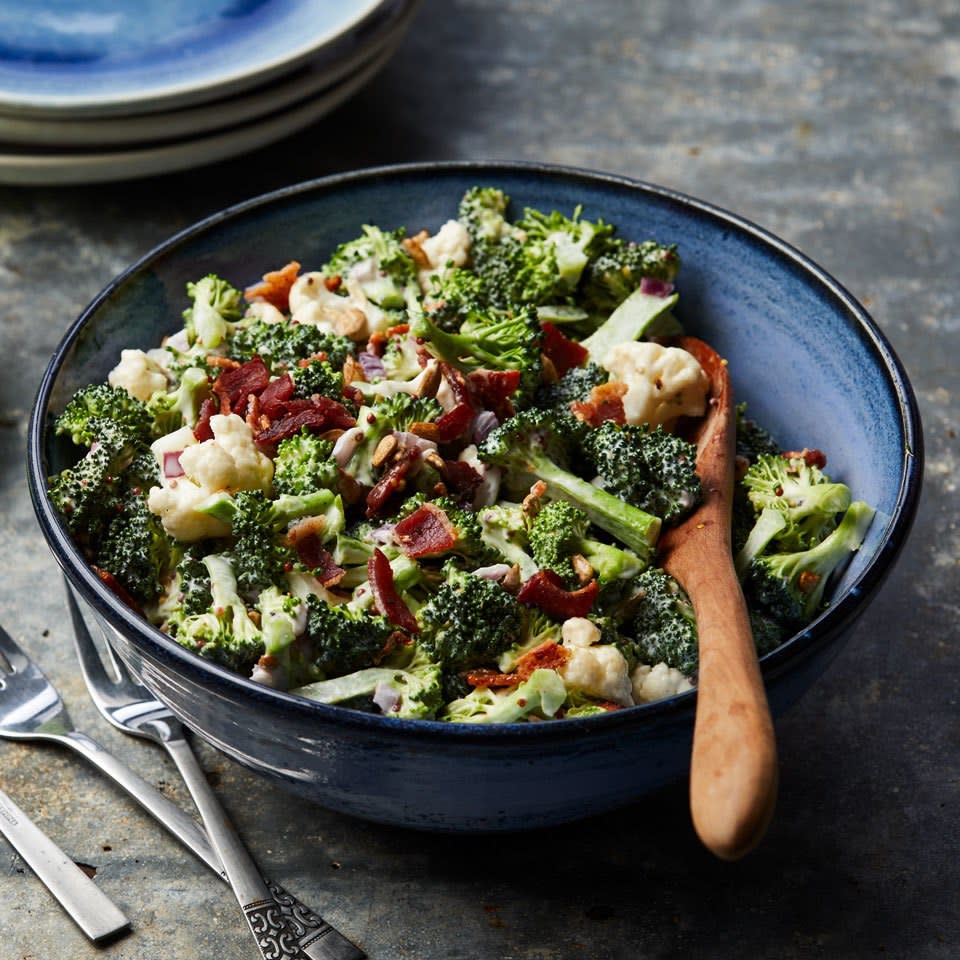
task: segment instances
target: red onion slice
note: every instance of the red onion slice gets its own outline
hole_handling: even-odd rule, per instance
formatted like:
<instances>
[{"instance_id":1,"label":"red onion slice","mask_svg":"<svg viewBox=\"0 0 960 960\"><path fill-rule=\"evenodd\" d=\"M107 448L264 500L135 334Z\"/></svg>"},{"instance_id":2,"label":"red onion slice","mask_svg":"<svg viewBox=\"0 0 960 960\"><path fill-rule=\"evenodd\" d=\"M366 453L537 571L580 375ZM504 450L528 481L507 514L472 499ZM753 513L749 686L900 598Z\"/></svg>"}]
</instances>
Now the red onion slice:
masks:
<instances>
[{"instance_id":1,"label":"red onion slice","mask_svg":"<svg viewBox=\"0 0 960 960\"><path fill-rule=\"evenodd\" d=\"M185 472L180 462L180 456L183 450L165 452L163 456L163 474L164 478L171 479L184 476Z\"/></svg>"},{"instance_id":2,"label":"red onion slice","mask_svg":"<svg viewBox=\"0 0 960 960\"><path fill-rule=\"evenodd\" d=\"M358 354L359 362L364 372L364 376L368 382L386 378L386 369L380 357L373 353L367 351L363 351Z\"/></svg>"},{"instance_id":3,"label":"red onion slice","mask_svg":"<svg viewBox=\"0 0 960 960\"><path fill-rule=\"evenodd\" d=\"M669 296L673 291L674 285L670 282L648 277L642 277L639 289L641 292L652 296L663 297Z\"/></svg>"},{"instance_id":4,"label":"red onion slice","mask_svg":"<svg viewBox=\"0 0 960 960\"><path fill-rule=\"evenodd\" d=\"M393 712L399 703L400 699L400 694L393 687L382 682L377 684L372 699L384 715Z\"/></svg>"}]
</instances>

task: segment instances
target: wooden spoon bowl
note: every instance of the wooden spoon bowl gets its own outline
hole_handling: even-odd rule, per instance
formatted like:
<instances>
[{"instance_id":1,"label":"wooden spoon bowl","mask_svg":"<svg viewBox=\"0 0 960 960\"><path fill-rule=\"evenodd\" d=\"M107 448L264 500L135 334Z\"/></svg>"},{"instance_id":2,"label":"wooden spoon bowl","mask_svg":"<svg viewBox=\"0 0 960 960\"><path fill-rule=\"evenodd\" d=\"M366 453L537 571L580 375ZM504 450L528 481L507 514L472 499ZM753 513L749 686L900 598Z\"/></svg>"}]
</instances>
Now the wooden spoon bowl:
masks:
<instances>
[{"instance_id":1,"label":"wooden spoon bowl","mask_svg":"<svg viewBox=\"0 0 960 960\"><path fill-rule=\"evenodd\" d=\"M722 860L736 860L758 844L771 820L776 799L778 775L774 730L761 677L747 609L733 563L731 535L731 517L734 488L736 420L727 364L708 344L689 336L673 342L695 356L711 382L709 407L693 438L697 445L697 471L704 487L701 505L682 522L664 532L659 542L660 563L685 589L693 605L698 625L699 661L695 723L690 776L690 807L695 829L704 845Z\"/></svg>"}]
</instances>

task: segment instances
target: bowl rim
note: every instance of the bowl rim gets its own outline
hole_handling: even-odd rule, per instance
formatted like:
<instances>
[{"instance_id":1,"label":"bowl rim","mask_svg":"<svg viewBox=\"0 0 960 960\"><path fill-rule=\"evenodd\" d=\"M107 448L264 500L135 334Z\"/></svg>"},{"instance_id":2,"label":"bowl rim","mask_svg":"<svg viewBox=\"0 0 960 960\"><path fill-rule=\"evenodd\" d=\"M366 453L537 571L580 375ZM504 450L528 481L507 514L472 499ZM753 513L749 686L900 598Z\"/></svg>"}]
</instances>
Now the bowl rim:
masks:
<instances>
[{"instance_id":1,"label":"bowl rim","mask_svg":"<svg viewBox=\"0 0 960 960\"><path fill-rule=\"evenodd\" d=\"M92 571L70 539L46 493L44 438L51 391L70 346L100 306L132 276L196 237L239 215L302 195L324 192L380 179L399 180L450 174L484 179L521 175L637 191L727 226L770 249L825 289L850 317L877 356L896 397L905 455L895 505L885 517L889 533L872 559L840 596L805 628L759 660L766 684L832 641L837 634L852 623L890 571L909 534L918 509L923 471L923 434L918 404L904 367L884 333L860 303L833 276L791 244L743 216L677 190L626 176L560 164L513 160L411 161L359 168L291 184L230 205L191 224L150 249L111 280L68 327L46 367L35 396L28 425L27 466L29 494L44 538L66 577L102 619L122 635L135 634L149 646L149 657L184 670L205 687L242 690L245 696L272 709L302 713L339 726L428 741L465 737L495 744L503 740L530 737L549 740L585 731L614 731L623 723L633 723L640 713L653 719L679 712L692 713L696 689L657 701L590 717L566 719L563 723L457 724L436 720L412 720L372 714L314 701L264 686L190 653L122 603Z\"/></svg>"}]
</instances>

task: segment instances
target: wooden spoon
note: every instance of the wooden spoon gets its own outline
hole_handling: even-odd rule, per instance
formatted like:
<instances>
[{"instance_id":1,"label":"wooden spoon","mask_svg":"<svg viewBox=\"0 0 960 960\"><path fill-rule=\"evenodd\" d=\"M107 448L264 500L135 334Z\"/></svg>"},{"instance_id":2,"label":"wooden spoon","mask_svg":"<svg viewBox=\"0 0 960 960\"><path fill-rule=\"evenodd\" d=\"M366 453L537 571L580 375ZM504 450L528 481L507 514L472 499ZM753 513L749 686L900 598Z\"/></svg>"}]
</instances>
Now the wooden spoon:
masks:
<instances>
[{"instance_id":1,"label":"wooden spoon","mask_svg":"<svg viewBox=\"0 0 960 960\"><path fill-rule=\"evenodd\" d=\"M682 585L693 603L699 634L699 663L696 712L690 776L690 808L695 829L704 845L722 860L736 860L750 851L760 841L772 817L777 791L778 772L774 732L756 654L747 609L733 563L731 535L731 515L734 485L736 420L727 365L709 345L693 337L682 337L673 342L695 356L711 382L709 409L697 429L697 470L703 485L703 503L683 522L664 531L659 543L661 565Z\"/></svg>"}]
</instances>

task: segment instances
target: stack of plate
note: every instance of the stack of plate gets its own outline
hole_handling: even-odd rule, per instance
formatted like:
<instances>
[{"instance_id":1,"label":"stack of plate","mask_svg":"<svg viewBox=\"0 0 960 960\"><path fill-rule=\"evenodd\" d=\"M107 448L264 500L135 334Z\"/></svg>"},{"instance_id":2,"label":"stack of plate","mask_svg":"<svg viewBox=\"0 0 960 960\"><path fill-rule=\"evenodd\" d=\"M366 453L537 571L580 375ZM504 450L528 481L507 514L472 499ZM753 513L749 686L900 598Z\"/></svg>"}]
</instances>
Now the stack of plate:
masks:
<instances>
[{"instance_id":1,"label":"stack of plate","mask_svg":"<svg viewBox=\"0 0 960 960\"><path fill-rule=\"evenodd\" d=\"M163 4L111 0L34 0L30 4L0 3L0 184L64 184L117 180L169 172L224 159L272 142L310 124L357 92L390 59L412 18L419 0L167 0Z\"/></svg>"}]
</instances>

